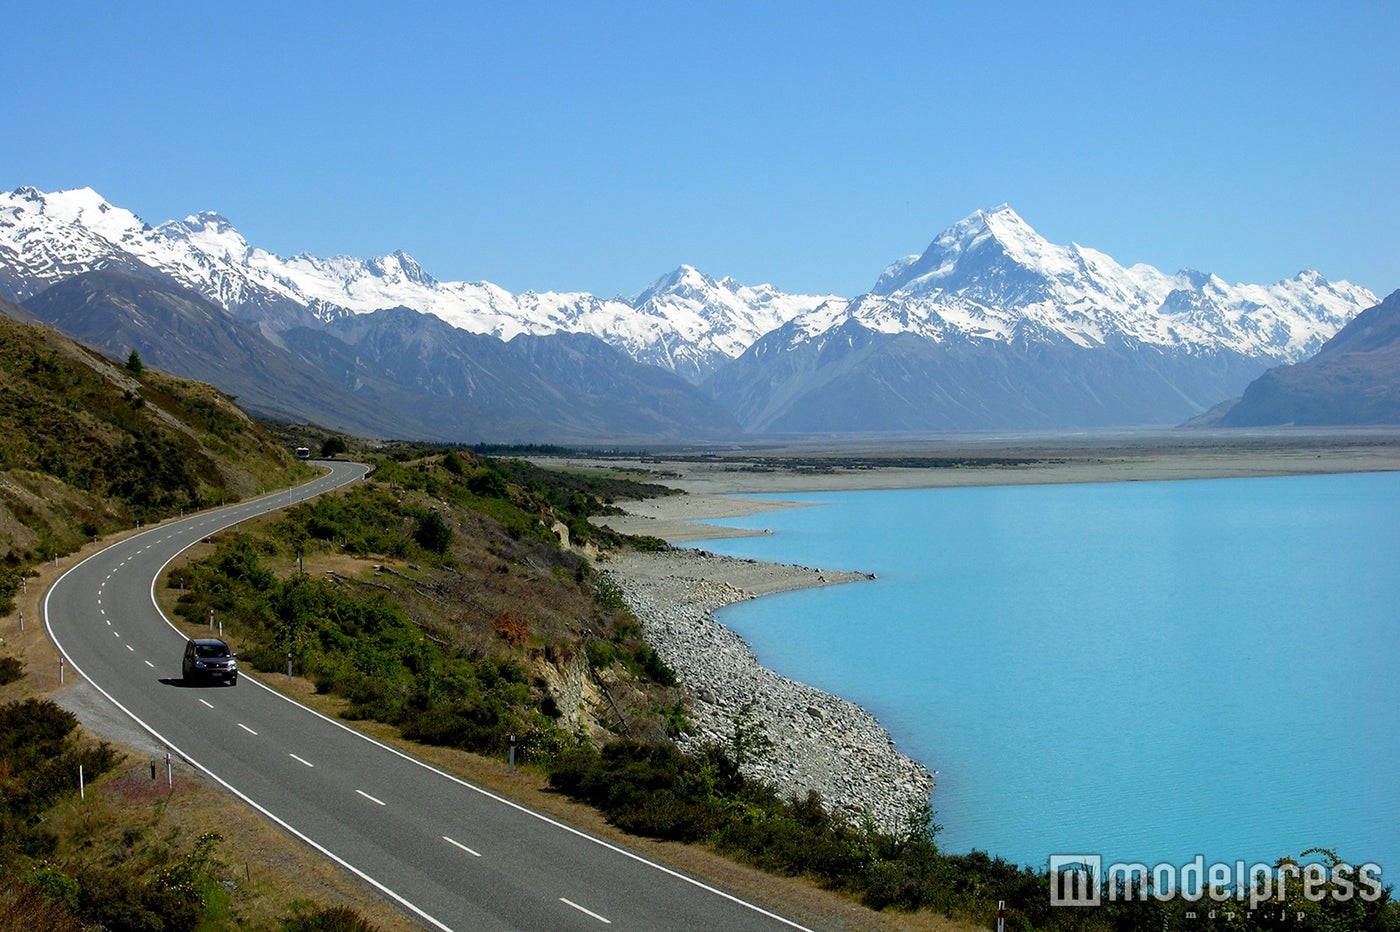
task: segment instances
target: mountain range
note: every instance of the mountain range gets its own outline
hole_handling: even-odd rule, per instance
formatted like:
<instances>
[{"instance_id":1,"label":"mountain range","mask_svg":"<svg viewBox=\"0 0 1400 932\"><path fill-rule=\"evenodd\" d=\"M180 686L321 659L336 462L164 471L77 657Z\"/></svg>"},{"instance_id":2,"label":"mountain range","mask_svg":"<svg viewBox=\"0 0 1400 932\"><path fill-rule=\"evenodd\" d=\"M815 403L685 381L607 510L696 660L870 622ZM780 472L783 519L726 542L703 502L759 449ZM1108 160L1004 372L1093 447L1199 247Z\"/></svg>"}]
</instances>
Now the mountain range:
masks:
<instances>
[{"instance_id":1,"label":"mountain range","mask_svg":"<svg viewBox=\"0 0 1400 932\"><path fill-rule=\"evenodd\" d=\"M402 251L371 259L282 257L250 245L224 217L207 212L153 226L87 188L49 193L21 187L0 197L0 293L62 330L119 355L136 346L150 363L224 386L258 410L358 432L455 440L671 441L729 439L743 435L1167 425L1198 415L1272 367L1306 359L1362 310L1378 303L1369 290L1308 271L1273 285L1228 284L1214 275L1186 270L1169 275L1147 265L1121 266L1101 251L1046 242L1006 204L947 226L923 252L892 262L863 296L789 295L768 285L748 286L683 265L629 298L558 292L513 294L489 282L439 282Z\"/></svg>"}]
</instances>

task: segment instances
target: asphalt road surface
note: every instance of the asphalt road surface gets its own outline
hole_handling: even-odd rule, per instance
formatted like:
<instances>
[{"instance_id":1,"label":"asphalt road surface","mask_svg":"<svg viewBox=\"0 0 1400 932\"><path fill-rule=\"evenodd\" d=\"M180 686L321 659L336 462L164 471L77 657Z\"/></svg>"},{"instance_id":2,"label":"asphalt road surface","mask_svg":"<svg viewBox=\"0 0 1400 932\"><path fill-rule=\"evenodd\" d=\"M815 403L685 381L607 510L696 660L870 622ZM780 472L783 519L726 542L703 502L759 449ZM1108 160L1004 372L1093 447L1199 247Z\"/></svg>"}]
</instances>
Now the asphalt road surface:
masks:
<instances>
[{"instance_id":1,"label":"asphalt road surface","mask_svg":"<svg viewBox=\"0 0 1400 932\"><path fill-rule=\"evenodd\" d=\"M465 930L792 929L797 924L471 785L293 702L242 671L237 685L189 686L180 677L185 636L165 619L154 600L155 581L179 552L222 528L364 478L366 466L327 461L328 474L298 488L153 527L85 559L58 579L44 599L45 623L65 662L164 746L293 834L380 890L428 927Z\"/></svg>"}]
</instances>

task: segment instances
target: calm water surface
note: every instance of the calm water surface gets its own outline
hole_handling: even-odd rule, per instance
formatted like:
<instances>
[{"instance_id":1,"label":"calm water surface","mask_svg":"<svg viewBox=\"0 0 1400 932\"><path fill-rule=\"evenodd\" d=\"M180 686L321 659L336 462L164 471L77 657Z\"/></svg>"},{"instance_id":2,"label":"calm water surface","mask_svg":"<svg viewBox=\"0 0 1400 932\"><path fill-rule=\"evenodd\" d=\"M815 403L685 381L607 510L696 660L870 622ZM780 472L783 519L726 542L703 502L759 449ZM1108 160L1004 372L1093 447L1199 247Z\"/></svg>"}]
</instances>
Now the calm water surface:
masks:
<instances>
[{"instance_id":1,"label":"calm water surface","mask_svg":"<svg viewBox=\"0 0 1400 932\"><path fill-rule=\"evenodd\" d=\"M1379 862L1393 884L1400 876L1400 474L771 495L820 505L739 518L726 524L773 529L773 536L705 542L706 549L753 558L878 573L878 581L780 595L731 606L719 618L746 638L765 665L870 708L907 753L940 772L934 798L946 851L984 850L1035 867L1059 852L1101 853L1115 861L1270 860L1314 846L1334 847L1345 860Z\"/></svg>"}]
</instances>

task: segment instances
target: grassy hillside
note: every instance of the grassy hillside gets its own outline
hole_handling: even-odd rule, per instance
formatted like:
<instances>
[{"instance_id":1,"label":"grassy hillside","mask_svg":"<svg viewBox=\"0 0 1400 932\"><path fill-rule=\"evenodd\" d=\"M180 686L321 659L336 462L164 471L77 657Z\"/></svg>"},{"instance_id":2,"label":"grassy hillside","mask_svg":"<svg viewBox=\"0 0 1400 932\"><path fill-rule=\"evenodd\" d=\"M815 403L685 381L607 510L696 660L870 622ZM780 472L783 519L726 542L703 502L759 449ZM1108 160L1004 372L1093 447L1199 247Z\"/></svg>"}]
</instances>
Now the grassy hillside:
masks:
<instances>
[{"instance_id":1,"label":"grassy hillside","mask_svg":"<svg viewBox=\"0 0 1400 932\"><path fill-rule=\"evenodd\" d=\"M183 591L176 611L196 629L214 610L238 653L253 667L273 674L285 669L287 653L319 692L343 699L345 716L394 724L407 738L481 753L505 755L508 735L516 734L521 757L543 760L578 742L622 736L657 741L680 725L684 713L674 675L647 646L618 592L594 573L585 553L618 541L584 519L606 506L581 478L546 486L545 477L524 467L451 451L404 461L383 460L368 481L216 537L212 551L168 572L167 585Z\"/></svg>"},{"instance_id":2,"label":"grassy hillside","mask_svg":"<svg viewBox=\"0 0 1400 932\"><path fill-rule=\"evenodd\" d=\"M13 319L23 312L0 306L0 610L6 610L17 578L31 565L74 550L85 541L114 530L245 497L310 477L311 471L223 394L205 384L173 378L143 367L111 361L48 328Z\"/></svg>"}]
</instances>

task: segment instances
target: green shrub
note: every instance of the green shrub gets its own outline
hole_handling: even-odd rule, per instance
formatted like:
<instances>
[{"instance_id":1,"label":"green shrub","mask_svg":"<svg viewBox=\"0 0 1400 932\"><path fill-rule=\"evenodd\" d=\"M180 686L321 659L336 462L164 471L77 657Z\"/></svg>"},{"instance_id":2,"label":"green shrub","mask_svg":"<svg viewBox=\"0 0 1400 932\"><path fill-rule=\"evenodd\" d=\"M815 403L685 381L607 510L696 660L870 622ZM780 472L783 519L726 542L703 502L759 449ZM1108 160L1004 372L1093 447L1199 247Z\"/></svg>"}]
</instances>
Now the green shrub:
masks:
<instances>
[{"instance_id":1,"label":"green shrub","mask_svg":"<svg viewBox=\"0 0 1400 932\"><path fill-rule=\"evenodd\" d=\"M0 686L16 681L24 675L24 667L22 662L15 657L0 657Z\"/></svg>"},{"instance_id":2,"label":"green shrub","mask_svg":"<svg viewBox=\"0 0 1400 932\"><path fill-rule=\"evenodd\" d=\"M365 919L354 909L344 906L322 907L304 903L295 903L293 907L293 915L281 921L281 932L378 932L378 928Z\"/></svg>"},{"instance_id":3,"label":"green shrub","mask_svg":"<svg viewBox=\"0 0 1400 932\"><path fill-rule=\"evenodd\" d=\"M628 608L622 590L612 578L601 574L595 581L595 602L603 612L626 612Z\"/></svg>"},{"instance_id":4,"label":"green shrub","mask_svg":"<svg viewBox=\"0 0 1400 932\"><path fill-rule=\"evenodd\" d=\"M453 539L453 530L436 510L431 510L421 515L418 519L413 535L413 540L426 550L439 555L447 554Z\"/></svg>"},{"instance_id":5,"label":"green shrub","mask_svg":"<svg viewBox=\"0 0 1400 932\"><path fill-rule=\"evenodd\" d=\"M37 818L56 802L77 792L77 775L80 765L90 781L114 767L120 755L106 742L94 745L79 738L76 717L49 700L30 698L0 705L0 868L19 856L44 857L55 848L56 838Z\"/></svg>"}]
</instances>

